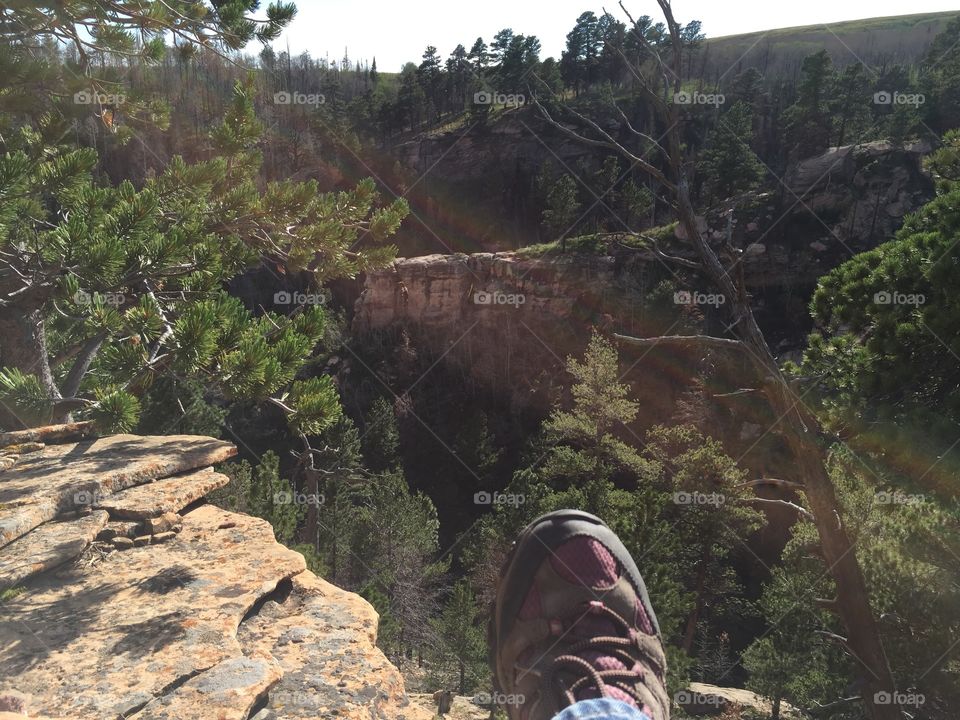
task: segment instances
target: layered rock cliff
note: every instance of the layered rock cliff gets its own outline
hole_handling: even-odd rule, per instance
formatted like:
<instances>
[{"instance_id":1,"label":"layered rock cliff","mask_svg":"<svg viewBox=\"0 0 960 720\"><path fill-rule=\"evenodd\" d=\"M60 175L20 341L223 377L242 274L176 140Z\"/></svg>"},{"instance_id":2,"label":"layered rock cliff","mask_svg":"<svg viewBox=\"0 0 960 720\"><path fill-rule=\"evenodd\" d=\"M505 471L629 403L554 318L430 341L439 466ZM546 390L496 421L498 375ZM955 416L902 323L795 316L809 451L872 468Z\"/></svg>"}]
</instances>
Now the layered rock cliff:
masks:
<instances>
[{"instance_id":1,"label":"layered rock cliff","mask_svg":"<svg viewBox=\"0 0 960 720\"><path fill-rule=\"evenodd\" d=\"M507 391L514 403L523 403L560 371L567 355L583 349L591 327L636 336L656 335L674 326L688 308L675 307L668 296L658 318L650 292L665 278L678 291L707 296L711 291L707 281L647 249L639 249L614 236L596 241L590 252L538 252L530 249L514 252L430 255L399 259L387 269L369 273L354 307L353 331L358 334L401 328L415 339L418 348L463 370L488 387ZM742 269L758 319L778 353L787 354L801 348L810 329L806 304L820 276L855 255L891 238L908 214L932 197L932 184L921 164L928 147L919 143L902 149L880 142L834 149L793 166L778 190L717 207L702 218L702 229L725 262ZM477 148L465 141L446 147L443 138L429 141L437 147L418 150L427 160L446 148L434 172L462 176ZM672 256L695 260L676 229L659 229L661 247ZM667 410L678 393L661 384L642 395ZM713 331L722 332L723 309L705 302L694 309L709 322L714 318ZM638 356L627 351L626 365L642 371ZM662 359L671 365L667 374L678 377L684 373L673 359ZM502 152L519 152L517 143L504 143Z\"/></svg>"},{"instance_id":2,"label":"layered rock cliff","mask_svg":"<svg viewBox=\"0 0 960 720\"><path fill-rule=\"evenodd\" d=\"M0 717L163 720L289 720L321 717L422 719L430 715L409 705L400 675L375 646L377 615L366 601L329 584L307 570L302 556L277 543L268 522L206 504L202 496L229 481L209 467L236 454L231 444L197 436L144 437L125 434L93 439L89 425L81 425L5 434L0 440L5 469L0 474L0 595Z\"/></svg>"}]
</instances>

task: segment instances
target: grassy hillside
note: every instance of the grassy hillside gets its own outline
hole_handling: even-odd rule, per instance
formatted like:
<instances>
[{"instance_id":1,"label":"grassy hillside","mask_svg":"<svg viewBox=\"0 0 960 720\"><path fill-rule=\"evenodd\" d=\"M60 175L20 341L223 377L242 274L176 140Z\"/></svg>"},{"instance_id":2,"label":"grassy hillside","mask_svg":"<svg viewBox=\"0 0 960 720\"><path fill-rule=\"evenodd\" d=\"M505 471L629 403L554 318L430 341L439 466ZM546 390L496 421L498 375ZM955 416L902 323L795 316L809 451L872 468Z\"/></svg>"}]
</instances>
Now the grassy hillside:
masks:
<instances>
[{"instance_id":1,"label":"grassy hillside","mask_svg":"<svg viewBox=\"0 0 960 720\"><path fill-rule=\"evenodd\" d=\"M827 49L836 64L843 65L859 60L876 67L915 61L924 55L931 42L953 17L960 15L960 11L943 12L863 19L831 24L823 24L786 28L713 38L706 42L700 58L700 74L709 81L754 66L768 77L783 73L789 75L795 72L804 57L823 48Z\"/></svg>"}]
</instances>

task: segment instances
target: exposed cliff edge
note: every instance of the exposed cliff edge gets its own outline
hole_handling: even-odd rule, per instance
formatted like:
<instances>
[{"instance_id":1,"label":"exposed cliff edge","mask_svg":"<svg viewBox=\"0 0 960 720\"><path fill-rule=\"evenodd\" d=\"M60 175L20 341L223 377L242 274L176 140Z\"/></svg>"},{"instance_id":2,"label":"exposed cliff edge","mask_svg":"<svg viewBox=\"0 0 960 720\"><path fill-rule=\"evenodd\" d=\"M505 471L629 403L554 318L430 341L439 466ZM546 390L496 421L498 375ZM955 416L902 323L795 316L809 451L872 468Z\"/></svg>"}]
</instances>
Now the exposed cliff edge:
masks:
<instances>
[{"instance_id":1,"label":"exposed cliff edge","mask_svg":"<svg viewBox=\"0 0 960 720\"><path fill-rule=\"evenodd\" d=\"M0 590L6 590L0 609L0 717L90 718L272 720L326 717L419 720L431 715L409 704L400 674L375 646L377 615L364 599L333 586L306 570L302 556L277 543L268 522L203 503L203 495L228 481L209 467L236 454L230 443L196 436L147 437L130 435L90 438L91 427L83 424L0 435L0 456L6 469L0 472Z\"/></svg>"},{"instance_id":2,"label":"exposed cliff edge","mask_svg":"<svg viewBox=\"0 0 960 720\"><path fill-rule=\"evenodd\" d=\"M506 113L490 125L428 134L394 147L391 155L416 179L415 208L421 223L409 223L417 236L416 254L456 251L502 251L550 239L541 236L541 205L531 190L539 173L552 166L559 172L572 173L586 185L604 159L595 147L576 142L547 124L532 107ZM777 250L770 265L757 264L768 282L782 283L822 271L823 267L889 238L902 221L903 215L933 197L933 184L924 172L920 161L932 148L925 140L899 147L885 141L832 147L820 155L769 167L768 193L752 214L744 213L738 231L741 239ZM600 214L607 228L620 231L627 226L606 209ZM604 128L617 138L625 131L619 121L611 121ZM799 273L770 272L785 260ZM584 211L594 204L594 196L586 192ZM710 229L726 232L724 223ZM605 191L607 186L594 188L593 193Z\"/></svg>"},{"instance_id":3,"label":"exposed cliff edge","mask_svg":"<svg viewBox=\"0 0 960 720\"><path fill-rule=\"evenodd\" d=\"M386 269L368 273L354 307L353 330L358 334L403 327L431 356L453 363L487 387L506 391L514 403L524 404L562 371L564 357L582 350L591 326L634 336L658 335L670 329L682 311L667 296L658 316L650 293L661 279L670 280L675 290L706 294L712 291L698 275L620 235L597 236L589 252L577 252L573 240L569 252L533 248L513 252L436 254L399 259ZM779 192L758 195L719 206L702 218L702 228L724 262L741 270L758 319L778 353L796 352L810 330L805 305L819 277L853 256L891 238L908 214L932 197L932 184L921 164L930 147L919 143L900 149L878 142L834 149L791 167ZM675 228L659 229L660 253L695 261ZM670 408L677 394L661 387L643 395ZM467 162L468 146L458 146L434 172L444 173L443 164ZM705 303L696 309L703 315L717 317L713 331L723 332L723 314ZM627 352L626 366L640 360Z\"/></svg>"}]
</instances>

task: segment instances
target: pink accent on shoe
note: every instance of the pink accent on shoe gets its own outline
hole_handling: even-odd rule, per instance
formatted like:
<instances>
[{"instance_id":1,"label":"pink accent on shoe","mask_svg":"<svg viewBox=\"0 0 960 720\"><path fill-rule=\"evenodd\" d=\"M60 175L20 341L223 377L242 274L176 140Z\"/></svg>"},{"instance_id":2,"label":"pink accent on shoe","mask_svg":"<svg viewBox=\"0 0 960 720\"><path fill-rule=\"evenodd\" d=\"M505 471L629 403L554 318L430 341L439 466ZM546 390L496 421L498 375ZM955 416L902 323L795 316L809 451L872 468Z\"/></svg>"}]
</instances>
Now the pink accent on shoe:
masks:
<instances>
[{"instance_id":1,"label":"pink accent on shoe","mask_svg":"<svg viewBox=\"0 0 960 720\"><path fill-rule=\"evenodd\" d=\"M654 631L652 623L641 601L638 598L636 605L635 625L648 635L653 635Z\"/></svg>"},{"instance_id":2,"label":"pink accent on shoe","mask_svg":"<svg viewBox=\"0 0 960 720\"><path fill-rule=\"evenodd\" d=\"M623 670L627 667L616 658L608 655L604 655L598 652L590 651L582 652L580 656L592 665L598 670Z\"/></svg>"},{"instance_id":3,"label":"pink accent on shoe","mask_svg":"<svg viewBox=\"0 0 960 720\"><path fill-rule=\"evenodd\" d=\"M596 539L585 537L577 537L565 543L557 549L550 559L551 565L555 572L568 582L584 585L593 589L606 589L615 584L621 575L618 564L610 552Z\"/></svg>"},{"instance_id":4,"label":"pink accent on shoe","mask_svg":"<svg viewBox=\"0 0 960 720\"><path fill-rule=\"evenodd\" d=\"M527 594L521 607L518 616L522 620L526 621L535 619L541 616L541 600L538 586L534 583Z\"/></svg>"}]
</instances>

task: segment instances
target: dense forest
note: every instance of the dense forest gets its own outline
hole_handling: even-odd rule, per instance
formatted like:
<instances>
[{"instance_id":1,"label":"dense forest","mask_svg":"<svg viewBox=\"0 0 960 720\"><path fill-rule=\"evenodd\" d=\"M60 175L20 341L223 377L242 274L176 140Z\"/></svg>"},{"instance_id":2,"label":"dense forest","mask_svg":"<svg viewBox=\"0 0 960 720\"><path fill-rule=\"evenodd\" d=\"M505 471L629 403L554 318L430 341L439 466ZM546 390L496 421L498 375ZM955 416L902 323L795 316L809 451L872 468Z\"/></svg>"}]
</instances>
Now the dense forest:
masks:
<instances>
[{"instance_id":1,"label":"dense forest","mask_svg":"<svg viewBox=\"0 0 960 720\"><path fill-rule=\"evenodd\" d=\"M763 58L728 62L697 20L676 21L685 8L660 0L661 16L586 11L572 21L561 58L543 57L538 37L506 27L491 38L463 38L446 59L431 45L395 73L366 60L292 56L277 40L297 15L293 4L231 0L0 2L0 426L6 430L91 418L106 432L197 433L231 440L242 450L215 502L271 521L278 540L300 551L317 574L368 599L380 614L379 644L417 690L490 693L486 630L494 579L517 531L543 512L574 506L604 517L639 562L665 635L672 695L694 681L753 690L771 701L771 717L944 720L960 713L960 370L960 16L944 16L897 50L832 48L802 54L762 45ZM429 343L413 326L366 331L353 321L365 280L400 258L483 251L569 266L609 261L635 280L629 301L643 308L643 333L620 325L616 308L571 310L575 340L553 351L553 369L513 365L502 387L446 356L474 326ZM923 179L900 212L847 222L791 180L811 172L817 192L867 195L866 186L833 187L830 172L849 150L881 186L894 184L893 162L913 165ZM753 258L796 237L799 255L824 254L813 277L792 283L757 272ZM807 211L809 224L791 228L787 208ZM742 229L766 214L766 232Z\"/></svg>"}]
</instances>

